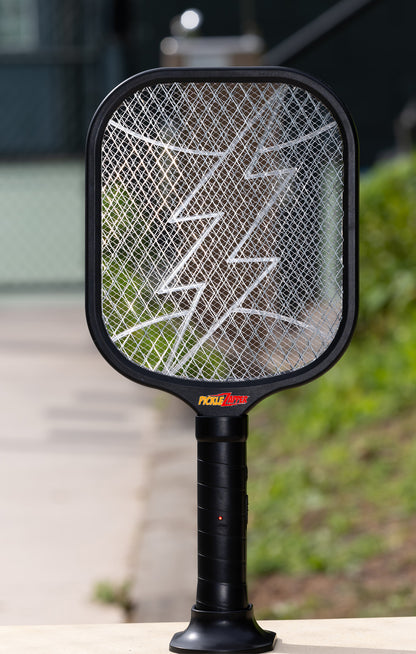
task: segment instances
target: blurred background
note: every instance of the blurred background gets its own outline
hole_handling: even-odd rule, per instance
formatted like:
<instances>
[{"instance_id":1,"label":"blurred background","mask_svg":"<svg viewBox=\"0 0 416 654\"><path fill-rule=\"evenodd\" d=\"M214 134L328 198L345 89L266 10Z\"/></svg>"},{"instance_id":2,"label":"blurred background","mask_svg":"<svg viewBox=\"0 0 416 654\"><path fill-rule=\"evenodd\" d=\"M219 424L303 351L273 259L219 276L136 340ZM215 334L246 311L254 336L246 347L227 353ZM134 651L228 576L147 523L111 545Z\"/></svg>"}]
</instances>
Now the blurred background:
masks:
<instances>
[{"instance_id":1,"label":"blurred background","mask_svg":"<svg viewBox=\"0 0 416 654\"><path fill-rule=\"evenodd\" d=\"M83 318L84 216L84 145L89 122L100 101L118 83L137 72L160 66L283 65L301 69L328 83L351 110L360 138L362 178L361 213L361 318L354 343L340 364L319 382L265 401L252 414L253 436L250 443L251 501L249 560L252 596L259 615L285 617L404 615L416 612L416 494L413 479L416 462L414 393L416 385L416 281L414 239L416 224L416 85L415 2L387 0L200 0L194 5L174 0L0 0L0 304L1 316L0 469L0 623L73 622L136 619L188 619L174 610L192 604L194 528L194 446L190 414L160 393L136 388L107 367L90 345ZM174 416L173 436L167 440L163 421L168 407ZM176 500L166 507L166 496L174 491Z\"/></svg>"},{"instance_id":2,"label":"blurred background","mask_svg":"<svg viewBox=\"0 0 416 654\"><path fill-rule=\"evenodd\" d=\"M391 0L336 2L329 0L297 1L295 5L285 0L275 2L242 0L200 2L194 20L188 13L189 27L183 27L179 18L189 7L186 3L169 0L147 3L136 0L0 0L0 75L3 92L0 108L0 133L2 230L4 251L0 259L0 289L2 293L52 289L81 289L83 281L83 152L87 128L95 109L106 94L120 81L140 71L162 65L191 65L285 64L309 72L331 85L351 110L360 135L362 167L367 168L381 158L412 146L416 124L413 27L416 11L412 0L402 0L399 11ZM329 17L317 23L317 19L330 10Z\"/></svg>"}]
</instances>

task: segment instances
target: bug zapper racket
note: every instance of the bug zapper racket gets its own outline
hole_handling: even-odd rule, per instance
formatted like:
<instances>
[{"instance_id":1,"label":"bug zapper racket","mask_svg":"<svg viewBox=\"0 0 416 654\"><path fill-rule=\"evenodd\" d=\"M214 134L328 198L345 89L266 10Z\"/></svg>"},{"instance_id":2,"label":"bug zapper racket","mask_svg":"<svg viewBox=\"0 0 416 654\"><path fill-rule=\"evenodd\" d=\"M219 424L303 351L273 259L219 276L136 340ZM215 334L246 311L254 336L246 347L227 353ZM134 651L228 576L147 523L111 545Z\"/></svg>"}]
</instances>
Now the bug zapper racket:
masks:
<instances>
[{"instance_id":1,"label":"bug zapper racket","mask_svg":"<svg viewBox=\"0 0 416 654\"><path fill-rule=\"evenodd\" d=\"M118 86L101 104L90 126L87 150L87 314L91 335L104 357L120 372L135 381L171 392L195 408L198 449L198 586L189 628L173 637L169 648L175 652L261 652L273 649L275 634L261 629L255 621L246 588L246 525L247 521L246 468L247 409L272 392L309 381L333 365L347 346L356 319L356 278L357 144L353 125L344 107L327 87L298 71L278 68L233 68L225 69L159 69L137 75Z\"/></svg>"}]
</instances>

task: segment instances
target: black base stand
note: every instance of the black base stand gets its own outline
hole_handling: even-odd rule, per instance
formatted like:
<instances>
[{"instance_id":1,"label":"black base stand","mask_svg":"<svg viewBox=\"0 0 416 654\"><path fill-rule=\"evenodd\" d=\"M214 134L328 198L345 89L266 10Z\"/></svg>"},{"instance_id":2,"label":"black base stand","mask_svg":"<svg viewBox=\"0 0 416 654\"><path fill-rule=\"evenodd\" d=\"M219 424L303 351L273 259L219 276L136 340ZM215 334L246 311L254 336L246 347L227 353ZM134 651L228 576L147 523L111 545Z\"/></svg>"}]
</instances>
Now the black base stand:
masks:
<instances>
[{"instance_id":1,"label":"black base stand","mask_svg":"<svg viewBox=\"0 0 416 654\"><path fill-rule=\"evenodd\" d=\"M251 604L246 610L219 612L199 610L193 607L191 613L191 622L185 631L176 633L171 640L169 649L173 652L216 654L248 654L266 652L273 649L276 641L276 633L263 630L257 623L254 617Z\"/></svg>"}]
</instances>

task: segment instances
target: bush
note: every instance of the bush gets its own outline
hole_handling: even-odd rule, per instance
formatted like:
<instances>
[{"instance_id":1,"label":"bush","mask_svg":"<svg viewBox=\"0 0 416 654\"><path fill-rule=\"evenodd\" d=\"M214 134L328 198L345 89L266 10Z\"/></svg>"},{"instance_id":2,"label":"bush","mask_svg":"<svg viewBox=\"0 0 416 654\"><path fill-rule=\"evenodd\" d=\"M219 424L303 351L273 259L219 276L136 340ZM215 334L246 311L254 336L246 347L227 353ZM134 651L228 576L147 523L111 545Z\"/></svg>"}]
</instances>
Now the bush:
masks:
<instances>
[{"instance_id":1,"label":"bush","mask_svg":"<svg viewBox=\"0 0 416 654\"><path fill-rule=\"evenodd\" d=\"M409 157L404 157L378 166L363 178L361 194L361 214L360 218L361 232L360 244L361 250L361 308L358 335L363 337L369 330L384 333L394 325L400 328L400 322L406 319L407 313L416 299L415 250L414 243L416 232L416 153Z\"/></svg>"}]
</instances>

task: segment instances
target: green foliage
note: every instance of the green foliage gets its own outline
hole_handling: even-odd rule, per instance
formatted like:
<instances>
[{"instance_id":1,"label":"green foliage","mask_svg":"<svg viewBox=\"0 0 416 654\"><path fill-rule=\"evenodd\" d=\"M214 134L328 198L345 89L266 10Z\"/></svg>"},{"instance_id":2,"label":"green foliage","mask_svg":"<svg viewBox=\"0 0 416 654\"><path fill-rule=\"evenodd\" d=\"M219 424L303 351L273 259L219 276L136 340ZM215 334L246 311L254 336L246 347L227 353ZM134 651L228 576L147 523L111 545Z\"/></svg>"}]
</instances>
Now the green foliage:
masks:
<instances>
[{"instance_id":1,"label":"green foliage","mask_svg":"<svg viewBox=\"0 0 416 654\"><path fill-rule=\"evenodd\" d=\"M117 606L121 608L127 616L130 614L134 607L134 604L131 597L131 582L129 581L116 584L107 580L103 580L96 584L93 591L93 600L102 604Z\"/></svg>"},{"instance_id":2,"label":"green foliage","mask_svg":"<svg viewBox=\"0 0 416 654\"><path fill-rule=\"evenodd\" d=\"M125 262L127 266L135 257L140 258L140 252L151 251L153 258L157 259L157 234L155 228L148 230L149 218L149 211L140 206L134 201L134 197L125 185L120 182L111 185L103 192L102 201L103 218L102 225L102 236L104 256L107 251L113 257L113 253L117 253L117 260Z\"/></svg>"},{"instance_id":3,"label":"green foliage","mask_svg":"<svg viewBox=\"0 0 416 654\"><path fill-rule=\"evenodd\" d=\"M381 429L368 432L364 442L358 435L358 430L366 430L408 409L414 402L416 382L416 281L414 240L416 232L416 155L379 165L362 179L360 220L361 230L361 266L360 317L356 333L347 352L332 370L309 385L268 398L253 411L252 422L254 429L249 441L251 515L249 565L253 574L261 574L277 570L300 573L324 570L349 570L384 547L384 540L366 528L368 515L376 514L382 521L395 503L403 512L415 510L414 471L416 448L400 446L392 457L390 443L384 455Z\"/></svg>"},{"instance_id":4,"label":"green foliage","mask_svg":"<svg viewBox=\"0 0 416 654\"><path fill-rule=\"evenodd\" d=\"M363 179L361 194L361 215L360 219L361 231L360 245L361 249L361 312L359 330L359 335L368 330L385 333L385 327L400 325L400 318L404 316L416 298L415 254L414 241L416 230L416 153L409 157L404 157L378 166Z\"/></svg>"}]
</instances>

